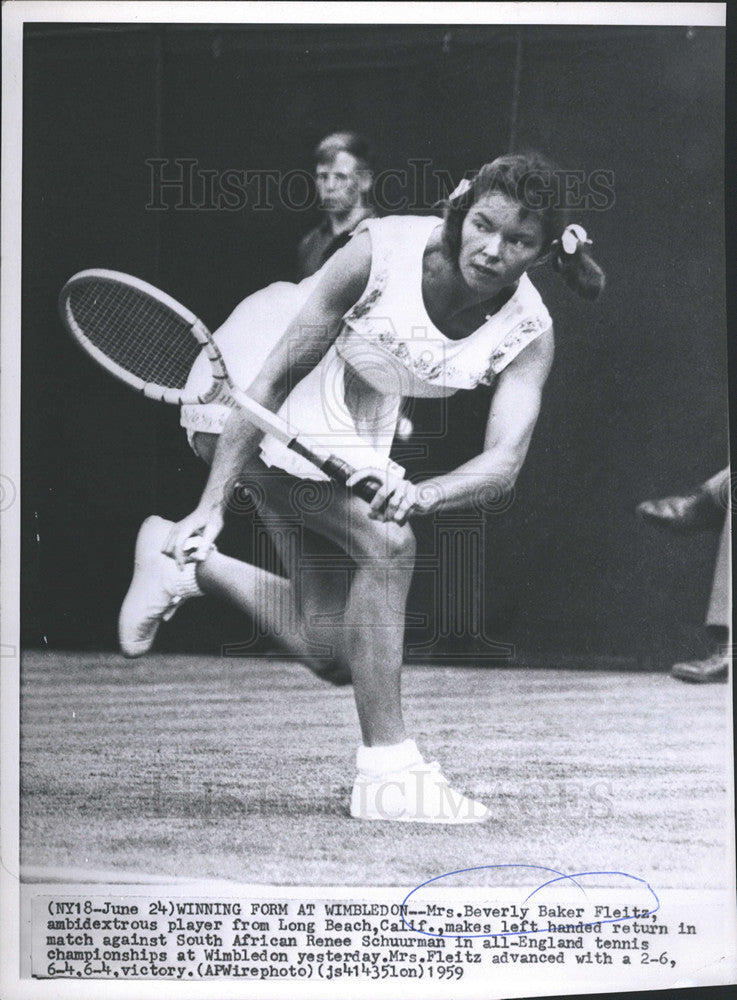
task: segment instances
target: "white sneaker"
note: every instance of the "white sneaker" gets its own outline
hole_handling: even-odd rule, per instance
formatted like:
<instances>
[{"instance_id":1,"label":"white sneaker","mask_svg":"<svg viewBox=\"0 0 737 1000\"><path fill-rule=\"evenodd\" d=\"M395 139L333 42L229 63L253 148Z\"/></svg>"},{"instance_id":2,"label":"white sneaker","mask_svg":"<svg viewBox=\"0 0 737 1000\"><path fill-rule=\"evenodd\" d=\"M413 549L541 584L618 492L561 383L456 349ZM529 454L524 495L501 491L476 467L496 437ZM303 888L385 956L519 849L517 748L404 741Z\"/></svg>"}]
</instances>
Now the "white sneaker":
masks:
<instances>
[{"instance_id":1,"label":"white sneaker","mask_svg":"<svg viewBox=\"0 0 737 1000\"><path fill-rule=\"evenodd\" d=\"M359 769L353 788L350 806L350 815L356 819L448 824L479 823L490 818L490 811L486 806L451 789L437 762L427 763L421 762L408 768L382 774L373 774Z\"/></svg>"},{"instance_id":2,"label":"white sneaker","mask_svg":"<svg viewBox=\"0 0 737 1000\"><path fill-rule=\"evenodd\" d=\"M189 563L181 570L173 559L163 554L161 550L174 523L152 515L143 522L136 541L133 578L120 610L119 621L119 642L123 655L130 658L139 657L150 650L161 622L169 620L186 599L203 594L195 579L195 563Z\"/></svg>"}]
</instances>

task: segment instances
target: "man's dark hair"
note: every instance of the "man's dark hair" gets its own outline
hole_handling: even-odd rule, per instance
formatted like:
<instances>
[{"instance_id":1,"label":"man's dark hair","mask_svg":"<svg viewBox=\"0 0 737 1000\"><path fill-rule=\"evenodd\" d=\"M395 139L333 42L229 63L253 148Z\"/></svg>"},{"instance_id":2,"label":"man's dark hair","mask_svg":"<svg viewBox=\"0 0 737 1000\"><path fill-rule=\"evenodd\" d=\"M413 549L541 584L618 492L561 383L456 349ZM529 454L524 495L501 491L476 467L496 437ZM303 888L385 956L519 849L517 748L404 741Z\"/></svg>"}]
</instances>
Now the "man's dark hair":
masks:
<instances>
[{"instance_id":1,"label":"man's dark hair","mask_svg":"<svg viewBox=\"0 0 737 1000\"><path fill-rule=\"evenodd\" d=\"M371 145L365 137L353 131L342 131L333 133L323 138L317 146L314 152L314 160L317 165L331 163L337 154L342 151L346 152L355 157L362 169L374 170L374 153Z\"/></svg>"}]
</instances>

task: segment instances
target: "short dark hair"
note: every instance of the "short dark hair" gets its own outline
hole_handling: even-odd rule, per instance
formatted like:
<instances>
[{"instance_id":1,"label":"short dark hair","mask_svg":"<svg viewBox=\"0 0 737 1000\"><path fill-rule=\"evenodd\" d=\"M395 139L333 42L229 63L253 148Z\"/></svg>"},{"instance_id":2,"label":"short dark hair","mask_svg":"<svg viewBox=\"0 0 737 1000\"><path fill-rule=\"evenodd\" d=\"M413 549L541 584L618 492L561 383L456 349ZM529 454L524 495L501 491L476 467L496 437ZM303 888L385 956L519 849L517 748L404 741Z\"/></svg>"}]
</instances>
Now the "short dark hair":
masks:
<instances>
[{"instance_id":1,"label":"short dark hair","mask_svg":"<svg viewBox=\"0 0 737 1000\"><path fill-rule=\"evenodd\" d=\"M533 151L499 157L483 166L458 195L449 197L445 203L442 239L447 256L457 265L460 250L463 222L472 205L485 195L494 192L499 192L519 204L523 213L533 215L540 220L543 236L542 254L551 253L551 264L563 277L569 286L584 298L596 298L604 288L605 276L583 244L572 254L564 254L560 240L569 220L568 207L553 196L551 181L560 170L555 164L542 154Z\"/></svg>"},{"instance_id":2,"label":"short dark hair","mask_svg":"<svg viewBox=\"0 0 737 1000\"><path fill-rule=\"evenodd\" d=\"M347 152L355 158L363 169L374 170L374 153L370 142L363 136L356 132L350 131L340 131L328 135L319 142L314 152L314 163L319 164L330 163L339 152Z\"/></svg>"},{"instance_id":3,"label":"short dark hair","mask_svg":"<svg viewBox=\"0 0 737 1000\"><path fill-rule=\"evenodd\" d=\"M447 200L445 210L444 243L453 260L457 260L461 243L461 231L465 217L474 203L487 194L498 192L519 203L522 209L536 216L540 220L543 232L543 251L549 250L553 240L560 236L568 221L568 214L565 207L556 205L550 198L539 198L558 168L548 159L538 152L502 156L482 166L463 193Z\"/></svg>"}]
</instances>

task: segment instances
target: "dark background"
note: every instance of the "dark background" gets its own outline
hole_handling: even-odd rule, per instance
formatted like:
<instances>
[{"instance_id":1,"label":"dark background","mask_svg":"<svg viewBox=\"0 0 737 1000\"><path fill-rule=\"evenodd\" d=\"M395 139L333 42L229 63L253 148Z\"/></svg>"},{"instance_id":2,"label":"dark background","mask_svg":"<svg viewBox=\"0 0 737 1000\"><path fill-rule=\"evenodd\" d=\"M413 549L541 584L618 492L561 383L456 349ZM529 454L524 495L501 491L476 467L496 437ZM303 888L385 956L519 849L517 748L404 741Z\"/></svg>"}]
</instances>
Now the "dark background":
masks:
<instances>
[{"instance_id":1,"label":"dark background","mask_svg":"<svg viewBox=\"0 0 737 1000\"><path fill-rule=\"evenodd\" d=\"M380 168L411 171L410 160L425 159L454 178L512 148L537 147L568 168L614 172L616 202L608 211L581 213L609 282L604 299L592 305L574 297L551 272L533 274L557 326L557 355L540 419L513 505L474 524L485 548L484 634L550 660L578 655L657 666L706 651L702 629L717 539L706 535L674 540L637 525L634 506L646 497L686 491L725 464L727 457L727 383L723 238L723 34L719 29L455 26L296 27L64 25L27 25L24 52L23 220L23 639L26 646L91 649L114 647L117 610L128 583L136 527L152 511L177 519L192 510L205 476L178 427L178 411L142 400L101 372L70 343L56 314L56 296L70 274L89 266L132 272L164 288L215 328L244 296L274 280L293 277L296 241L318 219L314 210L294 211L275 198L270 211L193 209L151 209L151 158L195 158L200 169L312 170L311 149L324 134L339 128L356 128L375 139ZM479 449L489 397L481 391L455 396L448 408L449 432L438 440L439 412L426 403L416 408L416 443L428 446L425 457L407 460L411 471L452 467ZM192 604L164 628L157 648L213 652L250 637L251 625L208 598ZM439 610L427 574L417 577L411 606L429 619L412 637L446 659L489 652L465 626L433 640ZM241 516L228 526L225 544L247 553L252 519ZM436 528L420 525L420 551L432 552ZM425 212L444 190L415 193Z\"/></svg>"}]
</instances>

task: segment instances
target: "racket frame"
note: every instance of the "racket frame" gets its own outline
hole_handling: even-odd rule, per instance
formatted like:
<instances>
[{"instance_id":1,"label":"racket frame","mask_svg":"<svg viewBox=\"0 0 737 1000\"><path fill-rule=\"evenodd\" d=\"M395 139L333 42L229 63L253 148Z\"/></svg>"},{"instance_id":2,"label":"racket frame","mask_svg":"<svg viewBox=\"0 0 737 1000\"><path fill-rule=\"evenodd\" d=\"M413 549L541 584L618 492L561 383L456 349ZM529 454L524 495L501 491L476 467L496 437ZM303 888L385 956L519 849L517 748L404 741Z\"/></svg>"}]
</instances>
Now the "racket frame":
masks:
<instances>
[{"instance_id":1,"label":"racket frame","mask_svg":"<svg viewBox=\"0 0 737 1000\"><path fill-rule=\"evenodd\" d=\"M83 281L99 279L130 287L151 297L169 309L187 324L196 340L202 343L202 330L206 338L211 336L198 317L171 296L145 281L134 276L108 269L88 269L75 274L65 284L60 293L58 302L60 315L67 329L78 344L94 361L109 373L146 397L158 401L178 405L185 401L181 390L145 381L108 357L87 335L77 321L71 308L69 297L70 290ZM222 391L218 382L214 381L207 393L187 402L202 403L211 401Z\"/></svg>"},{"instance_id":2,"label":"racket frame","mask_svg":"<svg viewBox=\"0 0 737 1000\"><path fill-rule=\"evenodd\" d=\"M252 399L233 382L221 353L210 330L197 316L168 294L147 282L129 274L107 269L87 269L73 275L64 285L59 296L59 312L64 324L78 344L93 360L110 374L150 399L175 405L204 404L228 397L246 411L259 429L271 435L292 450L306 459L332 479L343 484L355 470L332 452L291 427L286 420ZM165 306L188 324L190 334L203 348L211 365L213 382L206 393L188 399L182 390L146 382L111 359L91 341L74 317L69 301L69 291L83 280L101 279L130 287L153 298ZM371 478L360 483L352 490L368 502L372 500L381 484L377 479Z\"/></svg>"}]
</instances>

